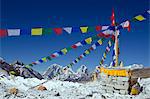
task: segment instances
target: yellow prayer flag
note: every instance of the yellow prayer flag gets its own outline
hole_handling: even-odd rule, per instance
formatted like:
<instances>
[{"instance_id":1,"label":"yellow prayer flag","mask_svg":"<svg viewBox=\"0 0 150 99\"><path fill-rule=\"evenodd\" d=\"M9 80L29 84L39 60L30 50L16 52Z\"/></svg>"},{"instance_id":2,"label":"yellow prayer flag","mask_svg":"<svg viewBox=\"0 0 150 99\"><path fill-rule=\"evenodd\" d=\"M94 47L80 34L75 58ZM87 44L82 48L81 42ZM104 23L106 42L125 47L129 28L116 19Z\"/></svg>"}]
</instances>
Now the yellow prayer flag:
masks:
<instances>
[{"instance_id":1,"label":"yellow prayer flag","mask_svg":"<svg viewBox=\"0 0 150 99\"><path fill-rule=\"evenodd\" d=\"M32 31L32 35L42 35L42 28L35 28L33 29L32 29L31 33Z\"/></svg>"},{"instance_id":2,"label":"yellow prayer flag","mask_svg":"<svg viewBox=\"0 0 150 99\"><path fill-rule=\"evenodd\" d=\"M46 57L45 56L44 58L41 59L45 62L47 61Z\"/></svg>"},{"instance_id":3,"label":"yellow prayer flag","mask_svg":"<svg viewBox=\"0 0 150 99\"><path fill-rule=\"evenodd\" d=\"M98 40L98 42L101 46L102 43L102 40L100 40L102 39Z\"/></svg>"},{"instance_id":4,"label":"yellow prayer flag","mask_svg":"<svg viewBox=\"0 0 150 99\"><path fill-rule=\"evenodd\" d=\"M88 27L80 27L82 33L87 33Z\"/></svg>"},{"instance_id":5,"label":"yellow prayer flag","mask_svg":"<svg viewBox=\"0 0 150 99\"><path fill-rule=\"evenodd\" d=\"M104 58L106 58L106 53L103 54Z\"/></svg>"},{"instance_id":6,"label":"yellow prayer flag","mask_svg":"<svg viewBox=\"0 0 150 99\"><path fill-rule=\"evenodd\" d=\"M85 54L89 54L90 53L87 49L85 52Z\"/></svg>"},{"instance_id":7,"label":"yellow prayer flag","mask_svg":"<svg viewBox=\"0 0 150 99\"><path fill-rule=\"evenodd\" d=\"M109 45L110 47L112 45L110 39L108 43Z\"/></svg>"},{"instance_id":8,"label":"yellow prayer flag","mask_svg":"<svg viewBox=\"0 0 150 99\"><path fill-rule=\"evenodd\" d=\"M146 20L145 19L142 15L139 15L134 18L140 21Z\"/></svg>"},{"instance_id":9,"label":"yellow prayer flag","mask_svg":"<svg viewBox=\"0 0 150 99\"><path fill-rule=\"evenodd\" d=\"M60 51L64 52L62 53L65 54L67 53L67 49L65 48Z\"/></svg>"},{"instance_id":10,"label":"yellow prayer flag","mask_svg":"<svg viewBox=\"0 0 150 99\"><path fill-rule=\"evenodd\" d=\"M85 38L85 42L88 44L91 44L92 40L92 38L90 37L86 39Z\"/></svg>"}]
</instances>

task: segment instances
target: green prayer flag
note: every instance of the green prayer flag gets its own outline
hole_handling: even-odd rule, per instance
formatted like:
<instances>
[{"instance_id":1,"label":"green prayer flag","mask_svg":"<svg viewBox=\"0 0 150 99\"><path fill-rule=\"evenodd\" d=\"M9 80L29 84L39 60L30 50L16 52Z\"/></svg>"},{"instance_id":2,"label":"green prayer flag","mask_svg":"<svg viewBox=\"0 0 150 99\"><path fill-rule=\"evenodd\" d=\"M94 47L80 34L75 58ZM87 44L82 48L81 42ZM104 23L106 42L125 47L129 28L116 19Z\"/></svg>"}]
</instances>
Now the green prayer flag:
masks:
<instances>
[{"instance_id":1,"label":"green prayer flag","mask_svg":"<svg viewBox=\"0 0 150 99\"><path fill-rule=\"evenodd\" d=\"M51 60L50 56L47 56L46 59Z\"/></svg>"},{"instance_id":2,"label":"green prayer flag","mask_svg":"<svg viewBox=\"0 0 150 99\"><path fill-rule=\"evenodd\" d=\"M33 66L33 64L29 64L29 66Z\"/></svg>"},{"instance_id":3,"label":"green prayer flag","mask_svg":"<svg viewBox=\"0 0 150 99\"><path fill-rule=\"evenodd\" d=\"M52 28L43 28L42 33L44 35L46 35L52 33Z\"/></svg>"},{"instance_id":4,"label":"green prayer flag","mask_svg":"<svg viewBox=\"0 0 150 99\"><path fill-rule=\"evenodd\" d=\"M94 40L98 40L100 38L96 35L91 38Z\"/></svg>"},{"instance_id":5,"label":"green prayer flag","mask_svg":"<svg viewBox=\"0 0 150 99\"><path fill-rule=\"evenodd\" d=\"M69 47L65 49L67 49L67 51L69 51L73 48Z\"/></svg>"},{"instance_id":6,"label":"green prayer flag","mask_svg":"<svg viewBox=\"0 0 150 99\"><path fill-rule=\"evenodd\" d=\"M94 32L95 31L95 27L88 27L88 32Z\"/></svg>"}]
</instances>

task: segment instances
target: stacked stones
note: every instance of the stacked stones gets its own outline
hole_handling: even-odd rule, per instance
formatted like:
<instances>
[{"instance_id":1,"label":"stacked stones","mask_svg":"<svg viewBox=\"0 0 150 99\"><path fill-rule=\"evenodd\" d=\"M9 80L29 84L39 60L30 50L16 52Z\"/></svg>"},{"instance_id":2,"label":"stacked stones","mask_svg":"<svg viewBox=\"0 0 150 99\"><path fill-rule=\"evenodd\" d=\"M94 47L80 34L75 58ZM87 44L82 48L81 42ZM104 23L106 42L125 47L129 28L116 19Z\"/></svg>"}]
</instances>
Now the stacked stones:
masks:
<instances>
[{"instance_id":1,"label":"stacked stones","mask_svg":"<svg viewBox=\"0 0 150 99\"><path fill-rule=\"evenodd\" d=\"M101 87L103 92L106 93L117 93L122 95L126 95L130 92L128 90L129 88L129 77L122 77L112 76L108 76L102 73L101 73L98 78L99 84L103 87Z\"/></svg>"}]
</instances>

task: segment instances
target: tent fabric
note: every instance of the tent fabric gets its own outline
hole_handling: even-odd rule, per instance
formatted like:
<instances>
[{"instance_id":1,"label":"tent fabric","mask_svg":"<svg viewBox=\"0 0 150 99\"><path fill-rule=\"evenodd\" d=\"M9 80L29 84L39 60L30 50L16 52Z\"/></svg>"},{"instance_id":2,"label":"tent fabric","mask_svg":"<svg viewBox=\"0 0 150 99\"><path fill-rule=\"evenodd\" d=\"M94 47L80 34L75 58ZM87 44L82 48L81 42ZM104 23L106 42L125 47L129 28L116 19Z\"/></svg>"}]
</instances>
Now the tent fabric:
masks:
<instances>
[{"instance_id":1,"label":"tent fabric","mask_svg":"<svg viewBox=\"0 0 150 99\"><path fill-rule=\"evenodd\" d=\"M33 28L31 31L32 35L36 35L34 36L38 35L42 35L42 28Z\"/></svg>"},{"instance_id":2,"label":"tent fabric","mask_svg":"<svg viewBox=\"0 0 150 99\"><path fill-rule=\"evenodd\" d=\"M87 33L88 27L80 27L82 33Z\"/></svg>"},{"instance_id":3,"label":"tent fabric","mask_svg":"<svg viewBox=\"0 0 150 99\"><path fill-rule=\"evenodd\" d=\"M8 35L7 32L7 30L4 30L0 29L0 37L4 37Z\"/></svg>"},{"instance_id":4,"label":"tent fabric","mask_svg":"<svg viewBox=\"0 0 150 99\"><path fill-rule=\"evenodd\" d=\"M8 32L8 36L19 36L20 34L20 29L8 29L7 32Z\"/></svg>"}]
</instances>

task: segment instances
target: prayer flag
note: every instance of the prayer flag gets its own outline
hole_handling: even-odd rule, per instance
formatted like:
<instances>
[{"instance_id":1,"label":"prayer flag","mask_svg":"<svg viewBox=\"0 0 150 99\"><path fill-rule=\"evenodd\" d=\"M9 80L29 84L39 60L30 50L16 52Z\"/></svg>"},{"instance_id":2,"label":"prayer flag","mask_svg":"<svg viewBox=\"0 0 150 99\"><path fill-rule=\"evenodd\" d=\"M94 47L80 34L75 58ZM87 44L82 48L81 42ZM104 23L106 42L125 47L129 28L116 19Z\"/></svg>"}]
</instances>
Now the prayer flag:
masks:
<instances>
[{"instance_id":1,"label":"prayer flag","mask_svg":"<svg viewBox=\"0 0 150 99\"><path fill-rule=\"evenodd\" d=\"M4 37L7 36L7 30L4 30L0 29L0 37Z\"/></svg>"},{"instance_id":2,"label":"prayer flag","mask_svg":"<svg viewBox=\"0 0 150 99\"><path fill-rule=\"evenodd\" d=\"M69 51L73 48L70 47L65 48L68 50L66 51Z\"/></svg>"},{"instance_id":3,"label":"prayer flag","mask_svg":"<svg viewBox=\"0 0 150 99\"><path fill-rule=\"evenodd\" d=\"M131 28L130 25L130 21L126 21L121 24L123 28L127 28L129 32Z\"/></svg>"},{"instance_id":4,"label":"prayer flag","mask_svg":"<svg viewBox=\"0 0 150 99\"><path fill-rule=\"evenodd\" d=\"M51 60L50 56L45 57L49 60Z\"/></svg>"},{"instance_id":5,"label":"prayer flag","mask_svg":"<svg viewBox=\"0 0 150 99\"><path fill-rule=\"evenodd\" d=\"M82 46L83 45L86 45L87 43L86 44L85 40L81 41Z\"/></svg>"},{"instance_id":6,"label":"prayer flag","mask_svg":"<svg viewBox=\"0 0 150 99\"><path fill-rule=\"evenodd\" d=\"M47 62L47 61L46 57L45 57L41 59L45 62Z\"/></svg>"},{"instance_id":7,"label":"prayer flag","mask_svg":"<svg viewBox=\"0 0 150 99\"><path fill-rule=\"evenodd\" d=\"M95 28L93 27L88 27L88 32L94 32L95 30Z\"/></svg>"},{"instance_id":8,"label":"prayer flag","mask_svg":"<svg viewBox=\"0 0 150 99\"><path fill-rule=\"evenodd\" d=\"M102 40L101 39L97 41L101 46L102 44Z\"/></svg>"},{"instance_id":9,"label":"prayer flag","mask_svg":"<svg viewBox=\"0 0 150 99\"><path fill-rule=\"evenodd\" d=\"M40 61L36 61L32 64L40 64Z\"/></svg>"},{"instance_id":10,"label":"prayer flag","mask_svg":"<svg viewBox=\"0 0 150 99\"><path fill-rule=\"evenodd\" d=\"M62 29L65 30L67 33L71 34L72 30L72 27L66 27Z\"/></svg>"},{"instance_id":11,"label":"prayer flag","mask_svg":"<svg viewBox=\"0 0 150 99\"><path fill-rule=\"evenodd\" d=\"M87 31L88 27L80 27L82 33L87 33Z\"/></svg>"},{"instance_id":12,"label":"prayer flag","mask_svg":"<svg viewBox=\"0 0 150 99\"><path fill-rule=\"evenodd\" d=\"M51 57L54 57L52 58L57 57L60 55L56 52L52 54Z\"/></svg>"},{"instance_id":13,"label":"prayer flag","mask_svg":"<svg viewBox=\"0 0 150 99\"><path fill-rule=\"evenodd\" d=\"M134 18L138 20L138 21L142 21L146 19L141 15L139 15Z\"/></svg>"},{"instance_id":14,"label":"prayer flag","mask_svg":"<svg viewBox=\"0 0 150 99\"><path fill-rule=\"evenodd\" d=\"M8 36L19 36L20 34L20 29L8 29L7 32L8 32Z\"/></svg>"},{"instance_id":15,"label":"prayer flag","mask_svg":"<svg viewBox=\"0 0 150 99\"><path fill-rule=\"evenodd\" d=\"M109 26L102 26L102 30L105 30L109 28Z\"/></svg>"},{"instance_id":16,"label":"prayer flag","mask_svg":"<svg viewBox=\"0 0 150 99\"><path fill-rule=\"evenodd\" d=\"M52 33L52 28L43 28L42 33L44 35L46 35Z\"/></svg>"},{"instance_id":17,"label":"prayer flag","mask_svg":"<svg viewBox=\"0 0 150 99\"><path fill-rule=\"evenodd\" d=\"M64 52L62 53L65 54L67 53L67 49L65 48L60 51Z\"/></svg>"},{"instance_id":18,"label":"prayer flag","mask_svg":"<svg viewBox=\"0 0 150 99\"><path fill-rule=\"evenodd\" d=\"M112 45L110 40L109 39L108 45L111 46Z\"/></svg>"},{"instance_id":19,"label":"prayer flag","mask_svg":"<svg viewBox=\"0 0 150 99\"><path fill-rule=\"evenodd\" d=\"M45 62L41 59L38 61L41 63Z\"/></svg>"},{"instance_id":20,"label":"prayer flag","mask_svg":"<svg viewBox=\"0 0 150 99\"><path fill-rule=\"evenodd\" d=\"M96 49L96 45L94 43L92 46L93 49Z\"/></svg>"},{"instance_id":21,"label":"prayer flag","mask_svg":"<svg viewBox=\"0 0 150 99\"><path fill-rule=\"evenodd\" d=\"M80 43L82 42L79 42L74 45L78 46L84 46Z\"/></svg>"},{"instance_id":22,"label":"prayer flag","mask_svg":"<svg viewBox=\"0 0 150 99\"><path fill-rule=\"evenodd\" d=\"M96 26L96 31L101 31L102 30L102 26Z\"/></svg>"},{"instance_id":23,"label":"prayer flag","mask_svg":"<svg viewBox=\"0 0 150 99\"><path fill-rule=\"evenodd\" d=\"M114 8L112 11L111 21L112 21L111 25L114 26L115 26L115 19Z\"/></svg>"},{"instance_id":24,"label":"prayer flag","mask_svg":"<svg viewBox=\"0 0 150 99\"><path fill-rule=\"evenodd\" d=\"M63 55L63 52L61 51L58 52L59 55Z\"/></svg>"},{"instance_id":25,"label":"prayer flag","mask_svg":"<svg viewBox=\"0 0 150 99\"><path fill-rule=\"evenodd\" d=\"M91 44L92 40L92 38L90 37L86 39L85 38L85 42L88 44Z\"/></svg>"},{"instance_id":26,"label":"prayer flag","mask_svg":"<svg viewBox=\"0 0 150 99\"><path fill-rule=\"evenodd\" d=\"M42 28L33 28L31 31L32 35L42 35Z\"/></svg>"},{"instance_id":27,"label":"prayer flag","mask_svg":"<svg viewBox=\"0 0 150 99\"><path fill-rule=\"evenodd\" d=\"M73 48L77 48L77 46L75 45L70 46Z\"/></svg>"},{"instance_id":28,"label":"prayer flag","mask_svg":"<svg viewBox=\"0 0 150 99\"><path fill-rule=\"evenodd\" d=\"M55 28L53 29L56 34L58 35L62 34L62 28Z\"/></svg>"},{"instance_id":29,"label":"prayer flag","mask_svg":"<svg viewBox=\"0 0 150 99\"><path fill-rule=\"evenodd\" d=\"M85 53L87 55L90 53L89 50L86 50Z\"/></svg>"}]
</instances>

